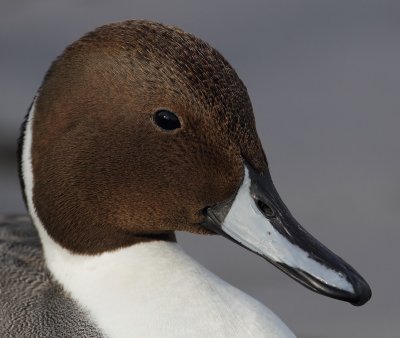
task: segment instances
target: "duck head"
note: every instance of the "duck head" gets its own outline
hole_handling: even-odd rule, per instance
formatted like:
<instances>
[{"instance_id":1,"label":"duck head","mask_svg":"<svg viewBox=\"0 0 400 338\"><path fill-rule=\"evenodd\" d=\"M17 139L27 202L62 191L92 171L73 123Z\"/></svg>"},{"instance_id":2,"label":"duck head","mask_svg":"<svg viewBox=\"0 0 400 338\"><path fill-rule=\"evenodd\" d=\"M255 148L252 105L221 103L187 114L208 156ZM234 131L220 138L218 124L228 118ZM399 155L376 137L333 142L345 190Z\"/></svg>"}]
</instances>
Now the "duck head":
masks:
<instances>
[{"instance_id":1,"label":"duck head","mask_svg":"<svg viewBox=\"0 0 400 338\"><path fill-rule=\"evenodd\" d=\"M174 230L203 234L220 234L263 257L303 285L319 293L360 305L370 298L371 293L367 284L355 270L317 241L298 224L279 197L270 177L267 161L257 134L251 103L244 85L228 62L214 49L199 39L175 27L144 21L128 21L100 27L69 46L50 68L39 91L25 125L24 135L31 133L31 144L28 150L32 169L31 177L22 170L23 183L32 187L31 201L28 205L31 213L35 213L50 237L65 249L77 254L95 254L128 246L138 242L154 240L174 240Z\"/></svg>"}]
</instances>

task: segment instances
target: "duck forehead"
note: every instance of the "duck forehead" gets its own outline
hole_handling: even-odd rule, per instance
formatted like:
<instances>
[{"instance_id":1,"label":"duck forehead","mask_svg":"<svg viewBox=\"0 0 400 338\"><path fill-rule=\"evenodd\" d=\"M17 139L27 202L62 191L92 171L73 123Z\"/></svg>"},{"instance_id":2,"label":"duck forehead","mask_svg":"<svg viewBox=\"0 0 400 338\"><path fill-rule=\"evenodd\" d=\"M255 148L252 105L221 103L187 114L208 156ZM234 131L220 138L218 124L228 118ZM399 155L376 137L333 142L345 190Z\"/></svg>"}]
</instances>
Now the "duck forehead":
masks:
<instances>
[{"instance_id":1,"label":"duck forehead","mask_svg":"<svg viewBox=\"0 0 400 338\"><path fill-rule=\"evenodd\" d=\"M52 132L58 134L89 115L94 115L98 121L104 119L108 124L110 115L116 118L122 111L131 116L151 113L161 108L173 110L182 116L188 124L225 136L242 148L241 152L249 162L259 169L264 166L265 158L256 132L251 103L245 87L234 70L219 52L203 41L177 28L147 21L136 21L132 20L103 26L88 34L67 48L63 54L53 64L44 81L38 101L38 111L50 112L45 119L52 119Z\"/></svg>"},{"instance_id":2,"label":"duck forehead","mask_svg":"<svg viewBox=\"0 0 400 338\"><path fill-rule=\"evenodd\" d=\"M191 104L198 103L210 110L217 107L232 111L242 111L247 115L252 113L251 104L245 87L234 70L219 52L203 41L175 27L144 21L128 21L103 26L89 33L68 47L52 66L44 83L53 78L62 77L64 86L70 84L77 85L84 84L87 91L95 89L101 89L103 84L109 90L117 88L119 93L127 91L131 94L137 94L141 96L145 93L147 97L165 95L166 99L173 97L182 97ZM87 86L87 82L91 82L92 86Z\"/></svg>"},{"instance_id":3,"label":"duck forehead","mask_svg":"<svg viewBox=\"0 0 400 338\"><path fill-rule=\"evenodd\" d=\"M99 48L106 49L109 54L115 53L115 66L121 69L121 63L127 62L135 76L144 75L140 84L148 90L168 87L177 90L181 88L192 89L191 94L206 103L213 105L219 104L225 104L230 101L245 106L247 110L251 111L251 105L245 87L235 71L220 53L205 42L198 38L175 27L146 21L127 21L103 26L88 34L76 43L71 49L82 50L82 45L87 45L88 51Z\"/></svg>"}]
</instances>

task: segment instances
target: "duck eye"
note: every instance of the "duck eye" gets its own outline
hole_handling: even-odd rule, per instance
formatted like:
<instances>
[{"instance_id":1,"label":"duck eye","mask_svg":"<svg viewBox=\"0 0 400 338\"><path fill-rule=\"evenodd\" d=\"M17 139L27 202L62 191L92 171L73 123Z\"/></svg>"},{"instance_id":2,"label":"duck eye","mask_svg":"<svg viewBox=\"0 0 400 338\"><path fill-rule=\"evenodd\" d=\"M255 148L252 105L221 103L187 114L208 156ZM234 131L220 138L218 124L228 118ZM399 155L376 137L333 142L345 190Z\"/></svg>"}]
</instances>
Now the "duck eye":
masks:
<instances>
[{"instance_id":1,"label":"duck eye","mask_svg":"<svg viewBox=\"0 0 400 338\"><path fill-rule=\"evenodd\" d=\"M181 124L176 114L167 110L158 110L154 115L154 120L157 125L162 129L170 131L181 127Z\"/></svg>"}]
</instances>

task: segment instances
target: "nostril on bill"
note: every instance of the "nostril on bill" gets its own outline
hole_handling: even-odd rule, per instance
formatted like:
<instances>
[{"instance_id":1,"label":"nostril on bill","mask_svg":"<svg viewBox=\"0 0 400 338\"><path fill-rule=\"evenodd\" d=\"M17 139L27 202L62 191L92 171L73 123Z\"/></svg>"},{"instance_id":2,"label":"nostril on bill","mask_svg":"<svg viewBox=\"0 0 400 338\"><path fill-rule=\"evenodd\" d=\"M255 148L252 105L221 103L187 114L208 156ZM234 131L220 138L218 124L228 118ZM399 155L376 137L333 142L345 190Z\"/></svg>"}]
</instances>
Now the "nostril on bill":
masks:
<instances>
[{"instance_id":1,"label":"nostril on bill","mask_svg":"<svg viewBox=\"0 0 400 338\"><path fill-rule=\"evenodd\" d=\"M256 204L258 208L267 218L271 218L275 216L275 214L272 208L267 204L261 200L259 199L257 199L256 202Z\"/></svg>"}]
</instances>

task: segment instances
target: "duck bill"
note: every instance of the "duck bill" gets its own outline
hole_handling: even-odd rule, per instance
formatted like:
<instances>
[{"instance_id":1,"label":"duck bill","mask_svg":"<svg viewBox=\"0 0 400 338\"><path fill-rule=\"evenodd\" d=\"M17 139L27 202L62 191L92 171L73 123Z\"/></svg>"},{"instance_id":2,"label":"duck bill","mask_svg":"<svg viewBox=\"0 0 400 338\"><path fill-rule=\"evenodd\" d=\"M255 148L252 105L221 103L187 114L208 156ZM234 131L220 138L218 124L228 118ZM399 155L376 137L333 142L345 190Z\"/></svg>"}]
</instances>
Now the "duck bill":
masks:
<instances>
[{"instance_id":1,"label":"duck bill","mask_svg":"<svg viewBox=\"0 0 400 338\"><path fill-rule=\"evenodd\" d=\"M349 302L354 305L363 305L371 298L371 290L367 283L352 267L310 235L292 216L280 198L275 188L268 172L260 174L246 164L243 181L235 197L227 202L206 209L206 220L204 226L213 231L222 235L249 250L261 256L307 288L326 296Z\"/></svg>"}]
</instances>

